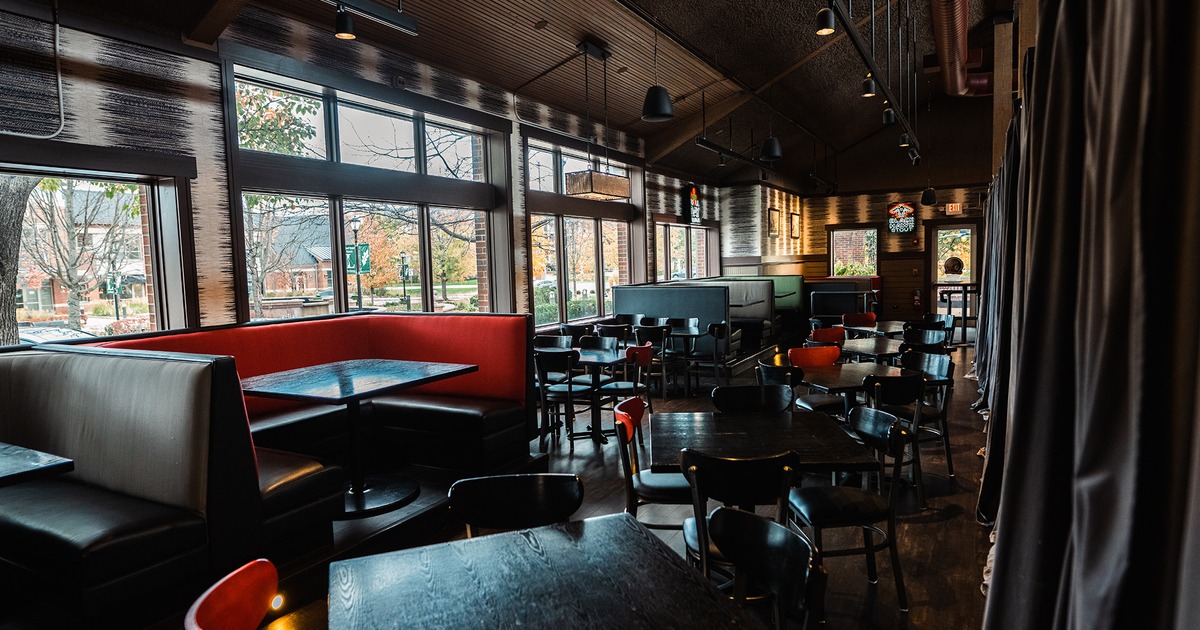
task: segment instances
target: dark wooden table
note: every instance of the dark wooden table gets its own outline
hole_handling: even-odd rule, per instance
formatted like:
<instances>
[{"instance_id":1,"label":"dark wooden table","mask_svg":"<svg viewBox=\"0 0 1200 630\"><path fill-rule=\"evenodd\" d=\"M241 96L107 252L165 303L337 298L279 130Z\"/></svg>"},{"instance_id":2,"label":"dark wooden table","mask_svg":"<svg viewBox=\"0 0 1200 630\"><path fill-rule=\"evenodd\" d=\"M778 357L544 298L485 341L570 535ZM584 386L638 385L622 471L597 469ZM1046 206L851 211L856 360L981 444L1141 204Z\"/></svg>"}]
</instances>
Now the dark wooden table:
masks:
<instances>
[{"instance_id":1,"label":"dark wooden table","mask_svg":"<svg viewBox=\"0 0 1200 630\"><path fill-rule=\"evenodd\" d=\"M359 359L315 365L242 379L243 394L265 397L346 406L347 427L351 437L352 451L350 455L351 477L345 493L344 519L368 516L403 506L415 499L420 490L417 482L406 477L381 474L366 475L362 452L360 402L370 397L476 371L477 365L379 359Z\"/></svg>"},{"instance_id":2,"label":"dark wooden table","mask_svg":"<svg viewBox=\"0 0 1200 630\"><path fill-rule=\"evenodd\" d=\"M591 410L591 423L590 428L594 440L601 443L607 443L606 434L601 428L602 417L600 388L603 369L607 367L614 367L625 362L625 350L617 350L587 349L576 348L580 356L577 364L587 368L592 377ZM608 434L615 434L615 429L607 433Z\"/></svg>"},{"instance_id":3,"label":"dark wooden table","mask_svg":"<svg viewBox=\"0 0 1200 630\"><path fill-rule=\"evenodd\" d=\"M736 606L675 552L629 515L622 513L534 529L490 535L334 562L329 567L329 629L338 630L369 628L623 628L762 628L755 618Z\"/></svg>"},{"instance_id":4,"label":"dark wooden table","mask_svg":"<svg viewBox=\"0 0 1200 630\"><path fill-rule=\"evenodd\" d=\"M74 469L74 462L70 459L15 445L0 442L0 487L9 485L45 476L69 472Z\"/></svg>"},{"instance_id":5,"label":"dark wooden table","mask_svg":"<svg viewBox=\"0 0 1200 630\"><path fill-rule=\"evenodd\" d=\"M862 339L847 339L842 346L843 352L870 357L877 362L900 354L901 341L885 337L876 336Z\"/></svg>"},{"instance_id":6,"label":"dark wooden table","mask_svg":"<svg viewBox=\"0 0 1200 630\"><path fill-rule=\"evenodd\" d=\"M916 373L909 370L877 363L845 363L826 366L816 366L804 368L804 374L799 384L828 394L841 395L846 399L845 412L847 416L856 402L856 393L864 390L863 379L868 376L892 376Z\"/></svg>"},{"instance_id":7,"label":"dark wooden table","mask_svg":"<svg viewBox=\"0 0 1200 630\"><path fill-rule=\"evenodd\" d=\"M878 336L889 337L903 333L905 321L881 321L872 326L845 326L846 331L854 331Z\"/></svg>"},{"instance_id":8,"label":"dark wooden table","mask_svg":"<svg viewBox=\"0 0 1200 630\"><path fill-rule=\"evenodd\" d=\"M801 455L801 472L859 471L879 469L880 464L870 451L850 437L833 419L821 412L798 411L793 412L720 413L704 412L656 413L650 416L652 472L679 472L679 451L687 448L718 456L737 457L752 457L794 451Z\"/></svg>"}]
</instances>

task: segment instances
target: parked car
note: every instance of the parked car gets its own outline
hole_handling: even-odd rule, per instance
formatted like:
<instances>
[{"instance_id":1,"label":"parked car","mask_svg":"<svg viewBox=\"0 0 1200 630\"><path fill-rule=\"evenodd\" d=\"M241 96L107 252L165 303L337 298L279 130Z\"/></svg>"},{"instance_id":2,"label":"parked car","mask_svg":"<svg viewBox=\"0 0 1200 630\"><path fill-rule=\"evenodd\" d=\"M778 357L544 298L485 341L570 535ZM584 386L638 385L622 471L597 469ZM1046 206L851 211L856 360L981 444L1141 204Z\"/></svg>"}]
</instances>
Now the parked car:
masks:
<instances>
[{"instance_id":1,"label":"parked car","mask_svg":"<svg viewBox=\"0 0 1200 630\"><path fill-rule=\"evenodd\" d=\"M97 335L83 331L64 327L46 326L22 326L17 328L20 343L43 343L70 339L93 338Z\"/></svg>"}]
</instances>

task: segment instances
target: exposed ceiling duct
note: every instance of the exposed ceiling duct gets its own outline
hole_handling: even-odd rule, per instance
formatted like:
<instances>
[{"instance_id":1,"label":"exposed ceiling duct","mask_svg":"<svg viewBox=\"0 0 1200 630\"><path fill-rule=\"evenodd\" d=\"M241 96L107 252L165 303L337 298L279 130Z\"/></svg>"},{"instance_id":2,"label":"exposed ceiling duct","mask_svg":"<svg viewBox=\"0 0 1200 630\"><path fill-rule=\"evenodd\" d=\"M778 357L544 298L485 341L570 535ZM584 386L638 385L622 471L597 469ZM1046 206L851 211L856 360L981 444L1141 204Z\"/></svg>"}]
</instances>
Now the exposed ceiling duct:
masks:
<instances>
[{"instance_id":1,"label":"exposed ceiling duct","mask_svg":"<svg viewBox=\"0 0 1200 630\"><path fill-rule=\"evenodd\" d=\"M971 73L967 72L968 50L967 34L968 30L968 0L930 0L931 25L934 33L936 54L940 66L944 91L950 96L990 96L993 92L993 72Z\"/></svg>"}]
</instances>

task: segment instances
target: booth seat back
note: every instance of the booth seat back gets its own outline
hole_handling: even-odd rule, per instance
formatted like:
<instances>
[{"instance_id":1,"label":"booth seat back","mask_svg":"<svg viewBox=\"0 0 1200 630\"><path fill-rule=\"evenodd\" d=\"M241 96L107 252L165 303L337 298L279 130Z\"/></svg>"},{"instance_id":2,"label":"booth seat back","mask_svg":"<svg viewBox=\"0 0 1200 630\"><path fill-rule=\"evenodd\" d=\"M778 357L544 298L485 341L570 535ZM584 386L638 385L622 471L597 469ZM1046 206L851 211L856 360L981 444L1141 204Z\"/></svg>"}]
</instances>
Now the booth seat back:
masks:
<instances>
[{"instance_id":1,"label":"booth seat back","mask_svg":"<svg viewBox=\"0 0 1200 630\"><path fill-rule=\"evenodd\" d=\"M478 364L478 372L406 390L411 392L446 393L526 403L529 320L526 315L504 315L396 314L357 314L277 322L266 322L197 330L189 332L169 332L101 342L96 346L234 356L239 377L244 378L317 364L354 359L377 358ZM245 405L250 416L295 407L296 403L249 396Z\"/></svg>"},{"instance_id":2,"label":"booth seat back","mask_svg":"<svg viewBox=\"0 0 1200 630\"><path fill-rule=\"evenodd\" d=\"M147 500L189 509L203 516L207 506L211 371L205 362L149 360L138 358L34 350L0 355L0 440L75 459L75 470L69 475L83 482Z\"/></svg>"}]
</instances>

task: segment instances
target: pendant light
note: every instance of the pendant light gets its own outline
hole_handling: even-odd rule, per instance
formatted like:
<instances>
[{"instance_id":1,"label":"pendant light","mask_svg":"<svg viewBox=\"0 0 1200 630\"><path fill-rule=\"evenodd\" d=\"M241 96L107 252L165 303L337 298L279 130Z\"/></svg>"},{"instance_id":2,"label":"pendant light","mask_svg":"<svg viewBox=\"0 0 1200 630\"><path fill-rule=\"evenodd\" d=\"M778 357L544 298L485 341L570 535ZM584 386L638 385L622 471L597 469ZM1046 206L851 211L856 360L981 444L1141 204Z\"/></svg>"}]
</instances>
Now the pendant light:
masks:
<instances>
[{"instance_id":1,"label":"pendant light","mask_svg":"<svg viewBox=\"0 0 1200 630\"><path fill-rule=\"evenodd\" d=\"M932 186L929 186L923 191L920 202L922 206L933 206L937 204L936 190Z\"/></svg>"},{"instance_id":2,"label":"pendant light","mask_svg":"<svg viewBox=\"0 0 1200 630\"><path fill-rule=\"evenodd\" d=\"M877 86L875 81L870 72L869 71L862 83L862 97L875 97L877 90Z\"/></svg>"},{"instance_id":3,"label":"pendant light","mask_svg":"<svg viewBox=\"0 0 1200 630\"><path fill-rule=\"evenodd\" d=\"M892 124L896 121L895 112L889 105L883 110L882 115L882 125L888 125Z\"/></svg>"},{"instance_id":4,"label":"pendant light","mask_svg":"<svg viewBox=\"0 0 1200 630\"><path fill-rule=\"evenodd\" d=\"M339 39L348 40L356 39L356 35L354 27L353 15L348 11L343 6L339 5L335 21L335 37Z\"/></svg>"},{"instance_id":5,"label":"pendant light","mask_svg":"<svg viewBox=\"0 0 1200 630\"><path fill-rule=\"evenodd\" d=\"M899 145L901 148L908 147L911 145L909 134L906 132L900 134Z\"/></svg>"},{"instance_id":6,"label":"pendant light","mask_svg":"<svg viewBox=\"0 0 1200 630\"><path fill-rule=\"evenodd\" d=\"M594 51L603 61L604 77L605 153L606 166L608 166L607 148L609 135L607 103L607 59L609 55L607 51L595 48L586 41L579 45L585 62L584 75L585 81L586 123L588 147L588 168L583 171L565 173L565 188L567 196L596 200L629 199L631 192L631 180L626 176L615 175L600 169L598 157L593 160L592 147L594 140L590 115L590 104L589 51Z\"/></svg>"},{"instance_id":7,"label":"pendant light","mask_svg":"<svg viewBox=\"0 0 1200 630\"><path fill-rule=\"evenodd\" d=\"M761 148L760 159L766 162L772 162L782 158L782 150L780 140L773 134L773 119L769 127L769 136L765 139Z\"/></svg>"},{"instance_id":8,"label":"pendant light","mask_svg":"<svg viewBox=\"0 0 1200 630\"><path fill-rule=\"evenodd\" d=\"M654 51L653 55L654 73L654 85L647 89L642 109L641 120L649 122L664 122L673 118L673 105L669 94L666 88L660 85L658 80L657 49L658 30L655 26L654 37Z\"/></svg>"},{"instance_id":9,"label":"pendant light","mask_svg":"<svg viewBox=\"0 0 1200 630\"><path fill-rule=\"evenodd\" d=\"M823 7L817 12L816 19L817 29L816 34L820 36L826 36L835 32L835 16L832 10L828 7Z\"/></svg>"}]
</instances>

